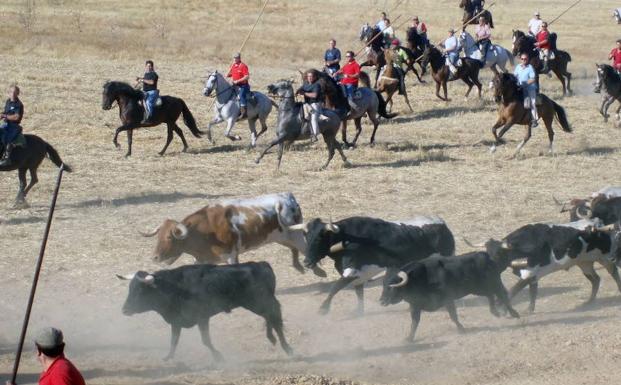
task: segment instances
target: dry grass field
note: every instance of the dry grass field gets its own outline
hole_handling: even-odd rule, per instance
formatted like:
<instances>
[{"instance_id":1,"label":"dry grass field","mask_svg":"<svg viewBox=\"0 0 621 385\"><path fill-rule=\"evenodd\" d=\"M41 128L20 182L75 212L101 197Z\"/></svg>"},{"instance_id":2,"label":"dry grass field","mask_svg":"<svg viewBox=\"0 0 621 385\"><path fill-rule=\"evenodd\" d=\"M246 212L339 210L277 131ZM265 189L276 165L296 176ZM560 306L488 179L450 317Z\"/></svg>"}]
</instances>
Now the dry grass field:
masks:
<instances>
[{"instance_id":1,"label":"dry grass field","mask_svg":"<svg viewBox=\"0 0 621 385\"><path fill-rule=\"evenodd\" d=\"M26 111L23 127L51 142L75 171L64 178L30 330L53 324L65 330L69 357L81 368L89 384L446 384L608 384L620 380L621 336L618 329L621 299L611 278L600 268L603 283L595 306L580 308L589 293L589 283L577 269L550 276L541 281L536 313L526 314L525 294L515 299L521 320L492 318L483 299L469 297L459 303L458 312L469 333L459 336L445 312L424 314L414 346L401 343L410 323L405 304L382 309L378 304L379 286L366 291L367 316L350 318L356 300L352 290L339 293L329 316L316 314L329 282L337 276L329 263L330 279L320 280L309 273L301 276L291 268L287 249L273 245L242 255L242 260L269 260L276 272L287 336L297 356L290 358L265 340L262 320L244 310L218 315L212 322L212 339L228 361L216 365L194 329L183 331L176 360L163 363L169 340L169 327L154 313L125 317L120 310L128 289L114 274L163 268L151 262L154 240L140 237L137 231L152 228L166 218L180 219L215 199L288 191L295 193L306 218L366 215L390 219L407 218L417 214L442 215L456 235L458 252L470 251L461 237L477 241L503 235L526 223L540 221L562 222L566 219L551 198L581 197L606 185L618 185L621 166L619 130L597 113L599 98L591 92L595 62L604 62L619 35L611 13L618 1L585 0L550 28L559 33L559 47L571 53L574 96L561 98L560 82L542 77L543 91L565 107L575 133L556 132L556 156L548 156L545 129L537 128L519 160L506 160L523 135L523 127L514 127L508 134L509 143L493 155L487 150L497 109L486 89L483 100L462 100L466 85L455 83L449 85L450 104L436 100L432 84L421 85L408 78L408 90L415 111L409 115L400 99L394 106L403 114L379 127L376 147L369 147L370 126L366 122L359 147L346 153L354 166L344 169L337 156L326 172L317 171L327 156L323 144L299 144L286 153L279 173L273 153L255 166L256 150L245 152L249 136L245 123L235 128L244 141L233 143L223 137L223 126L215 127L215 146L186 132L191 150L184 154L176 137L164 158L157 155L166 138L163 126L135 132L133 157L125 160L126 136L122 134L120 151L112 146L112 133L119 123L117 110L101 111L101 87L107 79L130 81L141 73L145 59L153 58L160 77L160 92L184 98L202 129L211 117L210 100L201 95L206 69L225 70L261 7L261 1L180 1L4 0L0 5L0 89L12 82L20 84ZM319 65L328 39L335 36L341 49L360 49L356 34L362 22L376 20L380 9L391 9L398 1L272 0L244 51L255 89L262 90L272 81L299 75L296 70ZM17 188L17 173L0 174L0 381L9 377L13 354L57 170L46 160L39 171L40 182L28 197L30 209L11 209ZM497 0L493 10L495 22L494 41L509 48L512 28L525 29L533 11L538 8L545 19L555 17L571 2L563 0ZM428 24L432 41L441 40L449 26L458 26L462 15L456 0L406 0L389 16L403 21L417 13ZM36 383L40 369L28 343L18 383ZM274 134L275 116L270 117L268 134L259 140L259 151ZM507 287L516 281L508 272L503 278ZM174 266L193 262L184 256Z\"/></svg>"}]
</instances>

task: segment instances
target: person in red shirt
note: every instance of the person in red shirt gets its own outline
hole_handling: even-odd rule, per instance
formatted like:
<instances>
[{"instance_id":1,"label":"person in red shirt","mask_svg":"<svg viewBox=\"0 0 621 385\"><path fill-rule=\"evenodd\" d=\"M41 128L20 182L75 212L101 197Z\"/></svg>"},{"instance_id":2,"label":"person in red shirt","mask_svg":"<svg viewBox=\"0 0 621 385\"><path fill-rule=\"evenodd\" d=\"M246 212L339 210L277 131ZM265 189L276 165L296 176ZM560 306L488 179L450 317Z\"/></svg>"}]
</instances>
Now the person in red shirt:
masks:
<instances>
[{"instance_id":1,"label":"person in red shirt","mask_svg":"<svg viewBox=\"0 0 621 385\"><path fill-rule=\"evenodd\" d=\"M537 33L535 46L540 50L541 56L543 56L544 64L542 71L543 74L549 72L548 65L549 56L550 52L550 44L548 26L546 22L541 23L541 29L539 33Z\"/></svg>"},{"instance_id":2,"label":"person in red shirt","mask_svg":"<svg viewBox=\"0 0 621 385\"><path fill-rule=\"evenodd\" d=\"M65 345L62 332L55 328L49 327L42 330L36 338L35 343L37 351L37 358L42 366L43 370L40 376L39 385L85 385L85 381L78 370L64 355L64 349Z\"/></svg>"},{"instance_id":3,"label":"person in red shirt","mask_svg":"<svg viewBox=\"0 0 621 385\"><path fill-rule=\"evenodd\" d=\"M233 85L237 87L239 92L240 115L238 121L247 118L247 98L250 93L249 76L249 71L247 65L242 62L240 53L236 53L233 57L235 62L231 66L227 76L228 77L232 78Z\"/></svg>"},{"instance_id":4,"label":"person in red shirt","mask_svg":"<svg viewBox=\"0 0 621 385\"><path fill-rule=\"evenodd\" d=\"M618 72L621 72L621 39L620 39L616 41L616 48L612 49L609 55L609 59L612 60L612 65L614 69Z\"/></svg>"},{"instance_id":5,"label":"person in red shirt","mask_svg":"<svg viewBox=\"0 0 621 385\"><path fill-rule=\"evenodd\" d=\"M351 51L347 51L346 56L347 63L336 73L344 75L340 83L344 86L346 95L348 99L352 99L355 92L358 86L358 82L361 69L360 65L356 62L355 58L355 54Z\"/></svg>"}]
</instances>

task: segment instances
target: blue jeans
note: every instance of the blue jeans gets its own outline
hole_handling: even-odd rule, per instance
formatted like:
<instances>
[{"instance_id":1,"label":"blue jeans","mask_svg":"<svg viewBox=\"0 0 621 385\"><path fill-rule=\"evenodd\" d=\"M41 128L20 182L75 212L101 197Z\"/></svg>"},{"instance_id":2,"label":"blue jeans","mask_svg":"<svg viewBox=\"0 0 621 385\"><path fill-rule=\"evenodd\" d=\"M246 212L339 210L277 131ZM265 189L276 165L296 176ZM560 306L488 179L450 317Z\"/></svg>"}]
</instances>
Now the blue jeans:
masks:
<instances>
[{"instance_id":1,"label":"blue jeans","mask_svg":"<svg viewBox=\"0 0 621 385\"><path fill-rule=\"evenodd\" d=\"M449 62L455 66L457 65L457 61L459 60L459 53L457 52L449 52L448 55Z\"/></svg>"},{"instance_id":2,"label":"blue jeans","mask_svg":"<svg viewBox=\"0 0 621 385\"><path fill-rule=\"evenodd\" d=\"M354 93L357 89L357 86L350 84L345 84L344 86L346 98L353 98L354 94Z\"/></svg>"},{"instance_id":3,"label":"blue jeans","mask_svg":"<svg viewBox=\"0 0 621 385\"><path fill-rule=\"evenodd\" d=\"M481 61L484 63L486 62L486 57L489 49L491 45L491 41L489 39L479 40L479 47L481 51L482 57Z\"/></svg>"},{"instance_id":4,"label":"blue jeans","mask_svg":"<svg viewBox=\"0 0 621 385\"><path fill-rule=\"evenodd\" d=\"M12 122L3 122L0 126L0 136L3 145L7 145L15 140L22 130L21 126L19 124Z\"/></svg>"},{"instance_id":5,"label":"blue jeans","mask_svg":"<svg viewBox=\"0 0 621 385\"><path fill-rule=\"evenodd\" d=\"M250 87L247 83L246 85L240 85L238 86L240 107L246 107L247 103L247 99L250 92Z\"/></svg>"},{"instance_id":6,"label":"blue jeans","mask_svg":"<svg viewBox=\"0 0 621 385\"><path fill-rule=\"evenodd\" d=\"M145 94L145 109L146 113L145 120L147 120L151 118L153 114L153 111L155 107L155 105L159 96L159 90L154 90L150 91L146 91Z\"/></svg>"}]
</instances>

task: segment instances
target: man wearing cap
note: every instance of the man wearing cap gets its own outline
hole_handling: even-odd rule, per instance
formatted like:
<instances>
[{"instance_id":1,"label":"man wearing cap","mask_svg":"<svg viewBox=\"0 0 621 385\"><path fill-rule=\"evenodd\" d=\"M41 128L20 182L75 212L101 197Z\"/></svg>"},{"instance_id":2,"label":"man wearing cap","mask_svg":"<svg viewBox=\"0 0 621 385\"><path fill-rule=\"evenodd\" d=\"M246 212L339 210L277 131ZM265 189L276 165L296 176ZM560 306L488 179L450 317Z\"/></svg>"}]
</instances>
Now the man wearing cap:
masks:
<instances>
[{"instance_id":1,"label":"man wearing cap","mask_svg":"<svg viewBox=\"0 0 621 385\"><path fill-rule=\"evenodd\" d=\"M231 66L227 76L232 78L232 85L238 88L239 95L240 113L238 120L241 120L247 118L247 100L250 93L249 78L249 71L247 65L242 62L240 53L236 53L233 57L235 62Z\"/></svg>"},{"instance_id":2,"label":"man wearing cap","mask_svg":"<svg viewBox=\"0 0 621 385\"><path fill-rule=\"evenodd\" d=\"M541 31L541 26L543 22L543 20L541 20L539 11L536 11L533 18L529 21L528 26L528 30L530 35L534 37Z\"/></svg>"},{"instance_id":3,"label":"man wearing cap","mask_svg":"<svg viewBox=\"0 0 621 385\"><path fill-rule=\"evenodd\" d=\"M551 44L550 43L550 35L548 31L548 27L546 22L541 23L541 29L536 36L536 41L535 45L539 50L542 58L544 62L543 68L541 72L544 73L549 73L548 61L549 62Z\"/></svg>"},{"instance_id":4,"label":"man wearing cap","mask_svg":"<svg viewBox=\"0 0 621 385\"><path fill-rule=\"evenodd\" d=\"M481 60L484 66L485 65L487 53L491 45L491 28L487 21L485 17L481 16L479 19L479 23L475 29L476 40L482 53L482 58Z\"/></svg>"},{"instance_id":5,"label":"man wearing cap","mask_svg":"<svg viewBox=\"0 0 621 385\"><path fill-rule=\"evenodd\" d=\"M445 54L446 54L450 72L450 76L449 80L452 80L457 71L457 65L459 58L459 42L455 34L454 28L450 28L448 32L448 36L444 42Z\"/></svg>"},{"instance_id":6,"label":"man wearing cap","mask_svg":"<svg viewBox=\"0 0 621 385\"><path fill-rule=\"evenodd\" d=\"M351 101L358 86L358 82L361 69L359 64L356 62L355 57L353 51L347 51L346 56L347 63L336 73L344 75L341 82L345 89L345 93L348 99Z\"/></svg>"},{"instance_id":7,"label":"man wearing cap","mask_svg":"<svg viewBox=\"0 0 621 385\"><path fill-rule=\"evenodd\" d=\"M609 55L609 59L612 60L612 65L614 69L618 72L621 72L621 39L616 40L616 47L612 49Z\"/></svg>"},{"instance_id":8,"label":"man wearing cap","mask_svg":"<svg viewBox=\"0 0 621 385\"><path fill-rule=\"evenodd\" d=\"M393 66L395 69L398 77L399 83L399 95L405 94L405 74L402 67L403 63L406 63L408 59L408 55L405 51L400 45L399 39L392 39L391 45Z\"/></svg>"},{"instance_id":9,"label":"man wearing cap","mask_svg":"<svg viewBox=\"0 0 621 385\"><path fill-rule=\"evenodd\" d=\"M420 21L418 17L419 16L414 16L412 20L411 27L416 29L417 34L420 38L420 43L421 49L423 49L428 45L427 32L427 28L425 23Z\"/></svg>"},{"instance_id":10,"label":"man wearing cap","mask_svg":"<svg viewBox=\"0 0 621 385\"><path fill-rule=\"evenodd\" d=\"M62 332L55 328L49 327L40 331L35 340L37 352L37 358L43 368L39 381L39 385L85 385L85 381L76 367L68 360L64 357L64 349L65 345Z\"/></svg>"},{"instance_id":11,"label":"man wearing cap","mask_svg":"<svg viewBox=\"0 0 621 385\"><path fill-rule=\"evenodd\" d=\"M522 88L526 100L524 101L530 104L531 114L531 127L537 127L538 115L536 104L536 100L538 89L535 71L531 64L529 62L529 57L527 53L522 53L520 56L520 64L517 65L514 70L514 75L516 76L518 85Z\"/></svg>"}]
</instances>

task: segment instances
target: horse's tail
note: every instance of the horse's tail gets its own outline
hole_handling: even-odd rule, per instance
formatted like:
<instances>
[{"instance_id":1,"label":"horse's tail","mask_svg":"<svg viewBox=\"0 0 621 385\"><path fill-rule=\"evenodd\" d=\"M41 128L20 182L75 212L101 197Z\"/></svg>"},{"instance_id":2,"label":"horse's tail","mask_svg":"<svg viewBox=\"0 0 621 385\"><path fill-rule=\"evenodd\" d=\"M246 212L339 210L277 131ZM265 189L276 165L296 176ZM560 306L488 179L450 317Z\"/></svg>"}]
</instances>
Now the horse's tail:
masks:
<instances>
[{"instance_id":1,"label":"horse's tail","mask_svg":"<svg viewBox=\"0 0 621 385\"><path fill-rule=\"evenodd\" d=\"M67 164L64 163L56 150L49 143L45 143L46 147L46 152L50 160L58 167L63 167L64 171L68 172L72 172L72 168Z\"/></svg>"},{"instance_id":2,"label":"horse's tail","mask_svg":"<svg viewBox=\"0 0 621 385\"><path fill-rule=\"evenodd\" d=\"M572 58L568 51L557 50L557 55L561 57L565 57L565 58L567 62L571 62L572 60Z\"/></svg>"},{"instance_id":3,"label":"horse's tail","mask_svg":"<svg viewBox=\"0 0 621 385\"><path fill-rule=\"evenodd\" d=\"M370 89L370 84L371 84L369 76L365 71L360 71L359 75L359 79L360 87L369 87Z\"/></svg>"},{"instance_id":4,"label":"horse's tail","mask_svg":"<svg viewBox=\"0 0 621 385\"><path fill-rule=\"evenodd\" d=\"M555 112L556 117L564 132L572 132L572 129L568 121L566 113L563 107L558 104L552 100L548 98L552 104L553 107Z\"/></svg>"},{"instance_id":5,"label":"horse's tail","mask_svg":"<svg viewBox=\"0 0 621 385\"><path fill-rule=\"evenodd\" d=\"M397 113L388 113L386 109L387 105L387 104L382 95L380 91L375 91L376 94L379 102L378 107L378 112L380 116L387 119L391 119L397 116L399 114Z\"/></svg>"},{"instance_id":6,"label":"horse's tail","mask_svg":"<svg viewBox=\"0 0 621 385\"><path fill-rule=\"evenodd\" d=\"M189 128L191 132L195 137L200 138L203 133L202 131L198 129L196 122L192 114L186 104L183 100L181 100L182 106L182 112L184 124Z\"/></svg>"}]
</instances>

